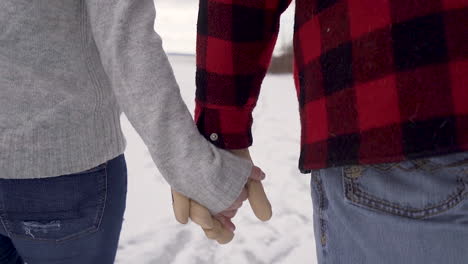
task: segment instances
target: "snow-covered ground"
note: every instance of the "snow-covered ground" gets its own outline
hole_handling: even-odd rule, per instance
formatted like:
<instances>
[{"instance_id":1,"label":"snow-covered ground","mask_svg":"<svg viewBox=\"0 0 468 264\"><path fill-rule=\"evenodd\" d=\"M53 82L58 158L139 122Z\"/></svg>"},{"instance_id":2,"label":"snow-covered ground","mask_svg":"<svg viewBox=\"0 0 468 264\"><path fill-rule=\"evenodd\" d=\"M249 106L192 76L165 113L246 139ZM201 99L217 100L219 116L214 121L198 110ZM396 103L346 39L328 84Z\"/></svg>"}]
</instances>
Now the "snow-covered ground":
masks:
<instances>
[{"instance_id":1,"label":"snow-covered ground","mask_svg":"<svg viewBox=\"0 0 468 264\"><path fill-rule=\"evenodd\" d=\"M313 239L312 209L309 184L309 176L300 174L297 168L299 149L299 123L298 108L292 76L288 75L267 76L264 83L258 105L254 113L254 145L251 149L255 163L267 173L267 178L264 183L274 210L274 218L266 224L256 220L247 202L234 220L237 226L236 236L231 244L220 246L205 238L202 231L193 224L184 226L176 223L173 217L169 188L155 166L145 146L126 118L122 118L123 128L128 144L126 153L129 175L129 189L126 216L116 263L127 264L161 263L166 264L268 264L272 263L285 264L316 264L315 247ZM194 109L194 84L195 62L193 57L172 56L171 61L184 98L190 109Z\"/></svg>"}]
</instances>

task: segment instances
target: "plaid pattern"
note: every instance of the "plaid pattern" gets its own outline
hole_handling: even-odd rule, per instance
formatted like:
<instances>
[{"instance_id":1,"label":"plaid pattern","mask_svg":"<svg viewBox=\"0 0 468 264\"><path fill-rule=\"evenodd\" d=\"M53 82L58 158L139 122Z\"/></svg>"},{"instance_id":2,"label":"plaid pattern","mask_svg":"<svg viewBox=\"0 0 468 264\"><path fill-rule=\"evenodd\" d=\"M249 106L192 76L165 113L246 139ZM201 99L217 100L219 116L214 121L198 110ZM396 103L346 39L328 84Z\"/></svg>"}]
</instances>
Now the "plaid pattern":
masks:
<instances>
[{"instance_id":1,"label":"plaid pattern","mask_svg":"<svg viewBox=\"0 0 468 264\"><path fill-rule=\"evenodd\" d=\"M466 83L468 76L468 1L462 0L296 0L296 12L294 46L295 52L295 78L300 107L302 130L300 168L302 172L331 166L391 162L468 150L468 90ZM280 16L289 4L289 0L200 0L197 51L197 102L195 114L199 130L217 146L231 149L248 147L252 144L251 127L252 115L278 34Z\"/></svg>"}]
</instances>

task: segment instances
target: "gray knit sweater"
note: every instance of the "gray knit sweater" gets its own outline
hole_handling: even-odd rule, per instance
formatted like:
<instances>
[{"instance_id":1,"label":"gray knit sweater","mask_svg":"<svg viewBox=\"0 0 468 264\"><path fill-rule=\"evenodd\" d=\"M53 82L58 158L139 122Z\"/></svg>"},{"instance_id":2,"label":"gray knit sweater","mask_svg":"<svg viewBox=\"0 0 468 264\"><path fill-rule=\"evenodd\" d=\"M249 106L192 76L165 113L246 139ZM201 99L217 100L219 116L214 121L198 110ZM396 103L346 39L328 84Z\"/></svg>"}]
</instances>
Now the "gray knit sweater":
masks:
<instances>
[{"instance_id":1,"label":"gray knit sweater","mask_svg":"<svg viewBox=\"0 0 468 264\"><path fill-rule=\"evenodd\" d=\"M170 65L162 48L161 38L154 32L155 10L153 0L0 0L0 178L19 179L51 177L80 172L94 167L123 153L126 143L121 131L119 117L123 111L144 141L161 173L173 188L206 206L214 213L229 207L239 194L251 171L251 164L224 151L216 149L199 134L188 110L182 99Z\"/></svg>"}]
</instances>

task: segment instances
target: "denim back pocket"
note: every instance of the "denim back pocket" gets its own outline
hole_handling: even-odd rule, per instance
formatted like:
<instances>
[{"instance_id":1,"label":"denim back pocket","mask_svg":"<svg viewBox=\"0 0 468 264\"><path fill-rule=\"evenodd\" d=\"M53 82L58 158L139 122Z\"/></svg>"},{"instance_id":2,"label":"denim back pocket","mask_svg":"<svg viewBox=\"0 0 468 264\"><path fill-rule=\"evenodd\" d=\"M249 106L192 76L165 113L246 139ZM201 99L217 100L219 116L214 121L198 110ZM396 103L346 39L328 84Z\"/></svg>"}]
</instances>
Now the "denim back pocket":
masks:
<instances>
[{"instance_id":1,"label":"denim back pocket","mask_svg":"<svg viewBox=\"0 0 468 264\"><path fill-rule=\"evenodd\" d=\"M468 196L468 152L441 157L415 160L396 163L374 165L343 167L343 180L346 199L353 204L371 210L414 219L425 218L441 214L456 206Z\"/></svg>"},{"instance_id":2,"label":"denim back pocket","mask_svg":"<svg viewBox=\"0 0 468 264\"><path fill-rule=\"evenodd\" d=\"M105 163L97 167L81 173L41 179L0 179L0 218L10 237L34 240L42 240L59 242L75 238L79 236L97 231L99 227L105 206L107 190L107 164Z\"/></svg>"}]
</instances>

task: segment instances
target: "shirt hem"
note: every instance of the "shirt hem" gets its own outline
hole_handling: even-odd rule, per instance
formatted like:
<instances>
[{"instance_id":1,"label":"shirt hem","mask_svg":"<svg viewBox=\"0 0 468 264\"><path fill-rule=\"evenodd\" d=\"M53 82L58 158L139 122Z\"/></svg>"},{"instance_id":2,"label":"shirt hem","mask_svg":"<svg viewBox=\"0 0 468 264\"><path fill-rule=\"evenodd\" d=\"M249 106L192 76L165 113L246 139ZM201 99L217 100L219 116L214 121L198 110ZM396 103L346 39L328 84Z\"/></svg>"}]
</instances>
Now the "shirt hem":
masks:
<instances>
[{"instance_id":1,"label":"shirt hem","mask_svg":"<svg viewBox=\"0 0 468 264\"><path fill-rule=\"evenodd\" d=\"M120 124L120 113L117 108L111 108L91 117L78 126L67 128L59 124L54 128L43 128L39 126L18 134L5 134L0 137L0 179L25 179L54 177L82 172L106 162L120 155L125 151L126 143Z\"/></svg>"}]
</instances>

